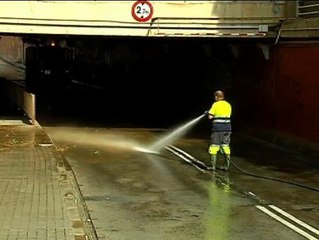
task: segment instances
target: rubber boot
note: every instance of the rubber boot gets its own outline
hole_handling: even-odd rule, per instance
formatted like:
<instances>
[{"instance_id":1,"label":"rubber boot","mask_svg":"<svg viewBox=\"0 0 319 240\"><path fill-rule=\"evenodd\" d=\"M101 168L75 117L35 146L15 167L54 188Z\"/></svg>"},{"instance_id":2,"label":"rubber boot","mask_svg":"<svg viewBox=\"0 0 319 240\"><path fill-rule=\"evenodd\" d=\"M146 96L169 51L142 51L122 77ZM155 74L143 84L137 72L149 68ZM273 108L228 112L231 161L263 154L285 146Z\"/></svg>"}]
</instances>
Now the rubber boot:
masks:
<instances>
[{"instance_id":1,"label":"rubber boot","mask_svg":"<svg viewBox=\"0 0 319 240\"><path fill-rule=\"evenodd\" d=\"M225 156L225 163L224 170L227 171L229 170L230 164L230 156L231 155L227 154Z\"/></svg>"},{"instance_id":2,"label":"rubber boot","mask_svg":"<svg viewBox=\"0 0 319 240\"><path fill-rule=\"evenodd\" d=\"M217 155L216 154L212 154L211 157L211 170L215 171L216 169L216 163Z\"/></svg>"}]
</instances>

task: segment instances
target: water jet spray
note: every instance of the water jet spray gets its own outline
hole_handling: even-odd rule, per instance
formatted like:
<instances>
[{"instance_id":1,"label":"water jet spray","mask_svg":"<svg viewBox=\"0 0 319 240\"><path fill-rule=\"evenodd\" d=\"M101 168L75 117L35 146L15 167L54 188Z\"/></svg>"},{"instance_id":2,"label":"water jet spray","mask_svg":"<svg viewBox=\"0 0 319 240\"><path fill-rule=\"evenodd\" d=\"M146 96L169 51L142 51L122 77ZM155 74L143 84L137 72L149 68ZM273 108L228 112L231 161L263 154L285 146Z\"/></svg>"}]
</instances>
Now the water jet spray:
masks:
<instances>
[{"instance_id":1,"label":"water jet spray","mask_svg":"<svg viewBox=\"0 0 319 240\"><path fill-rule=\"evenodd\" d=\"M145 148L135 148L135 150L136 150L147 153L159 154L160 150L161 150L179 138L180 138L184 135L197 123L205 116L205 113L191 120L176 128L159 138L156 142Z\"/></svg>"},{"instance_id":2,"label":"water jet spray","mask_svg":"<svg viewBox=\"0 0 319 240\"><path fill-rule=\"evenodd\" d=\"M133 150L140 152L151 154L159 154L159 152L150 150L146 148L142 147L134 147Z\"/></svg>"}]
</instances>

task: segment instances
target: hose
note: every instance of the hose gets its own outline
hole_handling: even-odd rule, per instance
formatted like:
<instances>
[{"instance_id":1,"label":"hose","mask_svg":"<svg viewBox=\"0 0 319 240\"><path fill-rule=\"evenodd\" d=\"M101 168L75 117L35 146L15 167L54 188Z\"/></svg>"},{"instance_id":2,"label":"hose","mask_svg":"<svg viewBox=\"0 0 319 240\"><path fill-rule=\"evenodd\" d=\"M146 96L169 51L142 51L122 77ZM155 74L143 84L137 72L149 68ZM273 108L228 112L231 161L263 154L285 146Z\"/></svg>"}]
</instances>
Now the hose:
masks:
<instances>
[{"instance_id":1,"label":"hose","mask_svg":"<svg viewBox=\"0 0 319 240\"><path fill-rule=\"evenodd\" d=\"M281 179L273 177L269 177L255 174L251 173L248 172L243 170L230 160L230 157L224 152L223 148L221 148L221 152L230 163L233 166L238 170L243 173L249 176L273 181L276 181L292 185L310 190L314 191L319 192L319 189L315 188L309 186L294 182ZM208 166L202 162L198 160L186 153L177 148L172 145L168 145L167 147L166 145L166 149L178 155L183 157L183 159L190 163L198 169L203 170L203 169L208 170L209 170ZM196 121L209 113L206 110L205 113L199 116Z\"/></svg>"},{"instance_id":2,"label":"hose","mask_svg":"<svg viewBox=\"0 0 319 240\"><path fill-rule=\"evenodd\" d=\"M292 185L310 190L314 191L319 192L319 189L314 188L309 186L294 182L281 179L273 177L269 177L255 174L245 171L239 167L232 161L230 159L228 155L224 153L223 149L221 149L222 154L227 158L231 165L241 172L249 176L268 180L276 181ZM207 171L209 168L206 164L195 158L178 148L173 146L174 145L169 145L165 148L183 159L190 164L202 171L203 170Z\"/></svg>"},{"instance_id":3,"label":"hose","mask_svg":"<svg viewBox=\"0 0 319 240\"><path fill-rule=\"evenodd\" d=\"M230 159L227 155L223 153L226 158L228 158L228 160L231 164L233 166L238 170L243 173L250 176L258 178L260 178L268 180L276 181L292 185L296 186L310 190L314 191L319 192L319 189L314 188L309 186L294 182L281 179L277 178L264 176L250 173L246 171L243 170L234 163Z\"/></svg>"}]
</instances>

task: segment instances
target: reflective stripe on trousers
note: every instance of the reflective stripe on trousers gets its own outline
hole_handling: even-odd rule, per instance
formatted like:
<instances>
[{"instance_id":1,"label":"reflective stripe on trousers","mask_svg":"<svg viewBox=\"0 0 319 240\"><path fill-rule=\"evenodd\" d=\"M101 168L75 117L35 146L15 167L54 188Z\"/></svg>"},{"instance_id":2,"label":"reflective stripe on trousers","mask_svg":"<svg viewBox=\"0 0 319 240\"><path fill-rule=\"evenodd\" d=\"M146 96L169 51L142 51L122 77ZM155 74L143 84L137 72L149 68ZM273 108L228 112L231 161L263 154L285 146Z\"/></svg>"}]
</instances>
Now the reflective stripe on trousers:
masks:
<instances>
[{"instance_id":1,"label":"reflective stripe on trousers","mask_svg":"<svg viewBox=\"0 0 319 240\"><path fill-rule=\"evenodd\" d=\"M209 153L213 155L217 154L220 149L220 146L224 154L229 155L230 155L230 149L229 145L220 145L222 146L211 144L209 148Z\"/></svg>"}]
</instances>

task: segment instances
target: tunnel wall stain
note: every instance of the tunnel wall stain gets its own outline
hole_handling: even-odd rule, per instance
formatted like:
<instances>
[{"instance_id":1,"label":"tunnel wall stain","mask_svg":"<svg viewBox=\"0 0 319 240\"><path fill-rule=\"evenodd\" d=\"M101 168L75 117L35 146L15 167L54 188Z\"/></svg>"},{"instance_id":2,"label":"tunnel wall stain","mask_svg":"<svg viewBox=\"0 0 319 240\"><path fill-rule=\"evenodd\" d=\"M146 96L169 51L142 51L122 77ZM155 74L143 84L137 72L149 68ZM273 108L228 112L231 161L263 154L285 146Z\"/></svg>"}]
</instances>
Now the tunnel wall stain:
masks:
<instances>
[{"instance_id":1,"label":"tunnel wall stain","mask_svg":"<svg viewBox=\"0 0 319 240\"><path fill-rule=\"evenodd\" d=\"M274 130L290 134L299 137L318 142L319 140L319 97L318 93L319 65L319 45L297 44L284 44L273 47L270 51L270 58L268 61L264 59L261 52L258 48L244 47L241 51L242 54L237 74L239 76L236 82L236 87L238 91L238 110L241 121L251 125Z\"/></svg>"},{"instance_id":2,"label":"tunnel wall stain","mask_svg":"<svg viewBox=\"0 0 319 240\"><path fill-rule=\"evenodd\" d=\"M24 48L23 43L21 39L21 38L13 36L1 36L0 43L0 54L1 56L9 61L23 63L24 59L24 52L23 54Z\"/></svg>"}]
</instances>

